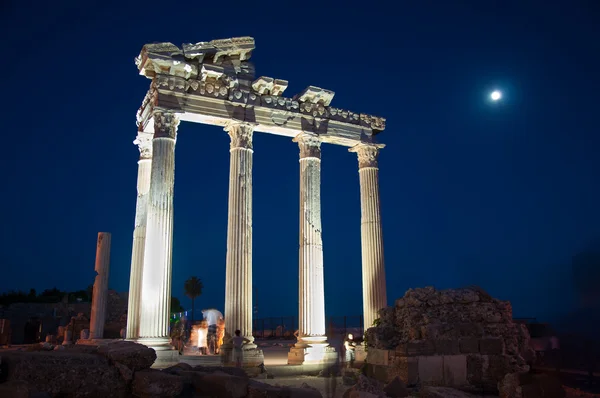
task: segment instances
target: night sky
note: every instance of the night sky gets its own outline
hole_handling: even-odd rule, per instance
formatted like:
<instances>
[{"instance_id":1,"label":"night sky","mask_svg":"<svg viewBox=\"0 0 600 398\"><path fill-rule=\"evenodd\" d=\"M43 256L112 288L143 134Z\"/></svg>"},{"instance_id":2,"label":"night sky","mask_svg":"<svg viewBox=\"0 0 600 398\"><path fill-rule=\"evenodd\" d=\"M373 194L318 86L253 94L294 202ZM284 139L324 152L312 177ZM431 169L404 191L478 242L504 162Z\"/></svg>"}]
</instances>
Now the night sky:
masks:
<instances>
[{"instance_id":1,"label":"night sky","mask_svg":"<svg viewBox=\"0 0 600 398\"><path fill-rule=\"evenodd\" d=\"M478 284L495 296L512 301L515 315L552 319L569 310L575 299L570 266L571 256L600 238L600 99L600 4L595 1L508 1L290 2L174 2L70 1L53 2L9 0L0 4L2 119L2 224L0 246L0 291L35 288L84 289L93 282L97 231L112 232L110 287L118 291L128 291L136 191L138 148L132 144L136 134L135 114L151 82L138 74L133 60L146 42L186 43L239 36L254 36L257 47L252 56L257 75L289 80L285 96L291 97L310 84L336 91L332 106L387 117L387 128L378 138L388 146L380 154L380 182L389 304L411 287L433 286L443 288ZM173 292L189 308L190 302L183 294L183 281L194 274L203 280L206 288L197 305L223 309L224 294L229 158L229 136L219 127L181 123L176 148ZM254 139L254 229L253 264L258 316L297 315L299 147L288 138L257 132ZM324 144L322 156L322 215L325 270L326 308L328 315L356 315L362 312L359 179L356 155L343 148ZM502 89L504 100L494 104L487 100L491 89Z\"/></svg>"}]
</instances>

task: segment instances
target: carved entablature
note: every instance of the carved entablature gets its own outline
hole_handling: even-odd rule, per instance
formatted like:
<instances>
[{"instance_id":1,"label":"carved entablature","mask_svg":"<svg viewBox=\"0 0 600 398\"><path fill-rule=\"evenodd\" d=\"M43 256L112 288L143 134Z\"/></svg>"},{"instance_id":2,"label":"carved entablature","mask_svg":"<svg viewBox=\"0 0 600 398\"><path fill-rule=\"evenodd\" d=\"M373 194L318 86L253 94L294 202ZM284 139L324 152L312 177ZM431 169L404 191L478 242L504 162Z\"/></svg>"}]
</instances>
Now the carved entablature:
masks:
<instances>
[{"instance_id":1,"label":"carved entablature","mask_svg":"<svg viewBox=\"0 0 600 398\"><path fill-rule=\"evenodd\" d=\"M139 128L140 126L143 131L144 123L148 120L157 101L157 94L156 85L154 82L145 96L141 106L138 110L136 117L136 123Z\"/></svg>"},{"instance_id":2,"label":"carved entablature","mask_svg":"<svg viewBox=\"0 0 600 398\"><path fill-rule=\"evenodd\" d=\"M293 97L301 102L307 102L315 104L320 104L325 106L329 106L333 98L335 93L332 91L313 86L309 86L300 93Z\"/></svg>"},{"instance_id":3,"label":"carved entablature","mask_svg":"<svg viewBox=\"0 0 600 398\"><path fill-rule=\"evenodd\" d=\"M270 78L271 77L265 77L263 76L256 80L252 83L252 87L257 94L264 95L281 96L283 92L284 92L288 85L288 81Z\"/></svg>"},{"instance_id":4,"label":"carved entablature","mask_svg":"<svg viewBox=\"0 0 600 398\"><path fill-rule=\"evenodd\" d=\"M278 127L280 119L286 121L292 120L313 125L327 125L328 120L336 122L332 128L333 134L348 137L373 136L386 128L384 118L354 112L330 106L335 92L314 86L310 86L291 98L281 96L289 85L287 81L264 76L254 79L254 66L248 61L255 47L254 39L250 37L240 37L192 44L184 44L181 49L171 43L146 44L135 61L141 74L152 79L155 93L145 100L138 114L138 124L144 123L158 103L157 98L177 97L176 102L172 99L165 102L165 108L170 110L174 103L179 103L178 112L197 112L208 107L221 106L225 108L233 106L253 107L252 113L264 115L273 110ZM199 107L190 104L199 104L204 101L203 97L208 97L211 102ZM350 124L354 127L336 127L340 123ZM217 106L214 99L224 100ZM345 129L350 132L350 136L344 136Z\"/></svg>"}]
</instances>

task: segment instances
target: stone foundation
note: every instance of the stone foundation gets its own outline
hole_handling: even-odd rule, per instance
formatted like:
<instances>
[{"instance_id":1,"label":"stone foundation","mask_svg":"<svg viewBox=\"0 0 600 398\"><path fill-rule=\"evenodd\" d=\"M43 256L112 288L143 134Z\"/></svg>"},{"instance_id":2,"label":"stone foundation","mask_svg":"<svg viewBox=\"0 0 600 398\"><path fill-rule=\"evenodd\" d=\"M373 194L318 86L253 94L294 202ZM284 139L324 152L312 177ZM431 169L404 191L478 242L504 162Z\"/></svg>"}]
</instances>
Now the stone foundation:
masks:
<instances>
[{"instance_id":1,"label":"stone foundation","mask_svg":"<svg viewBox=\"0 0 600 398\"><path fill-rule=\"evenodd\" d=\"M378 326L369 329L366 335L368 347L367 354L367 375L388 383L397 375L408 385L420 384L424 385L458 387L467 386L496 391L498 383L509 373L528 370L525 359L531 355L528 332L524 325L513 324L511 304L494 299L478 288L438 291L433 288L409 290L402 299L397 300L394 307L388 307L381 310Z\"/></svg>"},{"instance_id":2,"label":"stone foundation","mask_svg":"<svg viewBox=\"0 0 600 398\"><path fill-rule=\"evenodd\" d=\"M288 355L288 365L311 365L332 363L336 362L338 355L333 347L325 346L327 347L292 347Z\"/></svg>"}]
</instances>

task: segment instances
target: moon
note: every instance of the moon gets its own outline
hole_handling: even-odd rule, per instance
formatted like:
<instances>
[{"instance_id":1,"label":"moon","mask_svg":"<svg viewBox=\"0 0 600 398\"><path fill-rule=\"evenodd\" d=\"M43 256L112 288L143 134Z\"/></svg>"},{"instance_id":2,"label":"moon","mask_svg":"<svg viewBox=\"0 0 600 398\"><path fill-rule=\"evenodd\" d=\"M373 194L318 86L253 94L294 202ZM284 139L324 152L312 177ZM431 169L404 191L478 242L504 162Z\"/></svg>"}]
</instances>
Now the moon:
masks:
<instances>
[{"instance_id":1,"label":"moon","mask_svg":"<svg viewBox=\"0 0 600 398\"><path fill-rule=\"evenodd\" d=\"M501 99L502 97L502 93L500 91L496 90L490 94L490 98L494 101L497 101Z\"/></svg>"}]
</instances>

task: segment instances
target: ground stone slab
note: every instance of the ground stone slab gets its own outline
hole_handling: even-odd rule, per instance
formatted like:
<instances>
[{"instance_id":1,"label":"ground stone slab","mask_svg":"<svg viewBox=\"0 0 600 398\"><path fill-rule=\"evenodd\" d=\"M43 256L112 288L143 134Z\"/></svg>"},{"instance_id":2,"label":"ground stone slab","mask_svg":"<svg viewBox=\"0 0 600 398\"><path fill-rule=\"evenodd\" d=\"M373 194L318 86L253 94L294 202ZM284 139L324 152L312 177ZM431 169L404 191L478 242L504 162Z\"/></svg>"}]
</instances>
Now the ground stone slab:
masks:
<instances>
[{"instance_id":1,"label":"ground stone slab","mask_svg":"<svg viewBox=\"0 0 600 398\"><path fill-rule=\"evenodd\" d=\"M182 393L184 386L183 379L178 376L152 369L135 372L132 387L132 392L133 396L142 398L151 397L161 398L176 397Z\"/></svg>"},{"instance_id":2,"label":"ground stone slab","mask_svg":"<svg viewBox=\"0 0 600 398\"><path fill-rule=\"evenodd\" d=\"M193 381L196 394L208 397L222 397L241 398L246 396L248 391L248 378L235 376L221 372L214 372L216 373L204 374L199 374L201 377L195 377Z\"/></svg>"},{"instance_id":3,"label":"ground stone slab","mask_svg":"<svg viewBox=\"0 0 600 398\"><path fill-rule=\"evenodd\" d=\"M487 398L494 398L498 396L493 395L489 395L473 394L455 389L446 387L437 387L429 386L423 388L419 393L419 397L424 398Z\"/></svg>"},{"instance_id":4,"label":"ground stone slab","mask_svg":"<svg viewBox=\"0 0 600 398\"><path fill-rule=\"evenodd\" d=\"M383 391L383 387L381 383L374 379L369 378L361 374L358 376L357 383L351 388L346 391L343 396L345 398L365 398L378 397L382 398L386 397L386 393Z\"/></svg>"},{"instance_id":5,"label":"ground stone slab","mask_svg":"<svg viewBox=\"0 0 600 398\"><path fill-rule=\"evenodd\" d=\"M397 375L392 381L385 386L383 390L388 397L395 398L400 398L409 396L409 393L405 383L400 379Z\"/></svg>"}]
</instances>

